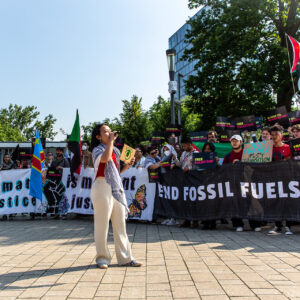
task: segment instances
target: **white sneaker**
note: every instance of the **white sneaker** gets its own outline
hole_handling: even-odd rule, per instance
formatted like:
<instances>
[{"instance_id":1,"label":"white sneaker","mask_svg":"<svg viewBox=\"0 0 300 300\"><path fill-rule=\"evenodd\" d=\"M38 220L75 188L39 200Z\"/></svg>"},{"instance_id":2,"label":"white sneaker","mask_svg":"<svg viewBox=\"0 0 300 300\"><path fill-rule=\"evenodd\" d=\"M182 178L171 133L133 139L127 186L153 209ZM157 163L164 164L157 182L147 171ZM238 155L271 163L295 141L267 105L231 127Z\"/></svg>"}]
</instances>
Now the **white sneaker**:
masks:
<instances>
[{"instance_id":1,"label":"white sneaker","mask_svg":"<svg viewBox=\"0 0 300 300\"><path fill-rule=\"evenodd\" d=\"M97 267L101 269L107 269L108 267L108 265L104 263L97 263Z\"/></svg>"},{"instance_id":2,"label":"white sneaker","mask_svg":"<svg viewBox=\"0 0 300 300\"><path fill-rule=\"evenodd\" d=\"M237 227L236 230L236 232L243 232L243 227Z\"/></svg>"},{"instance_id":3,"label":"white sneaker","mask_svg":"<svg viewBox=\"0 0 300 300\"><path fill-rule=\"evenodd\" d=\"M261 227L257 227L253 230L256 232L261 232L262 228L261 230Z\"/></svg>"},{"instance_id":4,"label":"white sneaker","mask_svg":"<svg viewBox=\"0 0 300 300\"><path fill-rule=\"evenodd\" d=\"M290 229L290 228L286 226L285 229L285 235L293 235L293 233Z\"/></svg>"},{"instance_id":5,"label":"white sneaker","mask_svg":"<svg viewBox=\"0 0 300 300\"><path fill-rule=\"evenodd\" d=\"M281 229L279 229L276 225L273 229L268 232L269 235L277 235L281 233Z\"/></svg>"},{"instance_id":6,"label":"white sneaker","mask_svg":"<svg viewBox=\"0 0 300 300\"><path fill-rule=\"evenodd\" d=\"M167 225L167 224L170 220L171 219L166 219L160 223L162 224L160 225Z\"/></svg>"},{"instance_id":7,"label":"white sneaker","mask_svg":"<svg viewBox=\"0 0 300 300\"><path fill-rule=\"evenodd\" d=\"M178 221L177 223L174 218L171 218L167 224L165 225L169 226L173 226L178 225Z\"/></svg>"}]
</instances>

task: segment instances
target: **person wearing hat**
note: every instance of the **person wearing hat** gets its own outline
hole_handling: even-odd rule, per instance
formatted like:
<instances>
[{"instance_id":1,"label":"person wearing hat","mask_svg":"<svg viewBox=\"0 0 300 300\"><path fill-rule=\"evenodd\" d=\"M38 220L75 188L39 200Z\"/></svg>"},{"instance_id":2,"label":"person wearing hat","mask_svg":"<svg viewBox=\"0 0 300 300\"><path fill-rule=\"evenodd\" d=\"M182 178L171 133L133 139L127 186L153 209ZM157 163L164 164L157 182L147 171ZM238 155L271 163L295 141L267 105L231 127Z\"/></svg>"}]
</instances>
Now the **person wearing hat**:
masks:
<instances>
[{"instance_id":1,"label":"person wearing hat","mask_svg":"<svg viewBox=\"0 0 300 300\"><path fill-rule=\"evenodd\" d=\"M225 156L224 161L223 159L223 164L230 163L235 163L239 161L241 161L243 152L243 140L241 136L239 135L233 135L230 140L233 150ZM240 218L234 218L230 219L232 220L233 227L235 227L237 232L242 232L243 230L244 224L242 219ZM262 231L261 230L261 222L252 220L249 220L250 227L256 232Z\"/></svg>"}]
</instances>

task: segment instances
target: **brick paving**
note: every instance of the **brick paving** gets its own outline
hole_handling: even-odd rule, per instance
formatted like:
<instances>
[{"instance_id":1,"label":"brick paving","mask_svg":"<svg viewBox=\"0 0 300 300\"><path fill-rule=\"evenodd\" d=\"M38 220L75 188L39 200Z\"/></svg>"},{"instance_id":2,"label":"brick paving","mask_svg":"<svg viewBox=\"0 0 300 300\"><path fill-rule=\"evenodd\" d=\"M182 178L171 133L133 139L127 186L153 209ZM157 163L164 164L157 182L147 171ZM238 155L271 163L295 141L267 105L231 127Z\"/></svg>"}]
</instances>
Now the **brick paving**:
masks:
<instances>
[{"instance_id":1,"label":"brick paving","mask_svg":"<svg viewBox=\"0 0 300 300\"><path fill-rule=\"evenodd\" d=\"M18 218L13 221L0 222L0 300L21 299L106 299L151 299L155 300L182 299L202 299L206 300L241 299L249 300L256 299L269 300L300 299L300 227L296 228L298 232L292 236L266 236L267 229L260 233L249 231L238 233L231 230L229 226L225 226L215 231L205 231L197 229L186 229L149 224L128 223L128 232L135 258L144 263L143 268L127 268L118 266L114 255L112 265L106 270L97 269L94 261L95 251L93 240L93 224L91 219L79 220L38 220L32 221ZM109 250L114 254L111 232Z\"/></svg>"}]
</instances>

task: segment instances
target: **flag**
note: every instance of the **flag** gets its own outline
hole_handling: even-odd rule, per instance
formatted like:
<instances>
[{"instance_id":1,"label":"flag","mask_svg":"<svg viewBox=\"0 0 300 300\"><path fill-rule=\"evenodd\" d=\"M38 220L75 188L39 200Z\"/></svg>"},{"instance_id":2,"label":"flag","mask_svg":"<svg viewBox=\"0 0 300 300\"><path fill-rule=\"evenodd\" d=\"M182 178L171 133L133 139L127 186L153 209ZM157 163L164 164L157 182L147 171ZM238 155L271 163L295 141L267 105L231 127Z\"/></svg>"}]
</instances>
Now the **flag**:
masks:
<instances>
[{"instance_id":1,"label":"flag","mask_svg":"<svg viewBox=\"0 0 300 300\"><path fill-rule=\"evenodd\" d=\"M80 174L81 166L81 153L80 132L80 127L78 109L76 112L76 118L72 131L71 135L69 137L68 144L68 148L73 154L73 158L72 156L70 167L71 177L72 181L74 181L74 177L73 173L76 172L74 173Z\"/></svg>"},{"instance_id":2,"label":"flag","mask_svg":"<svg viewBox=\"0 0 300 300\"><path fill-rule=\"evenodd\" d=\"M12 154L11 158L14 163L16 163L17 160L20 161L20 148L19 143L15 148Z\"/></svg>"},{"instance_id":3,"label":"flag","mask_svg":"<svg viewBox=\"0 0 300 300\"><path fill-rule=\"evenodd\" d=\"M293 51L293 64L291 69L291 73L295 72L296 70L296 68L299 62L300 54L300 44L299 42L288 35L287 35L292 45Z\"/></svg>"},{"instance_id":4,"label":"flag","mask_svg":"<svg viewBox=\"0 0 300 300\"><path fill-rule=\"evenodd\" d=\"M33 197L34 197L42 201L42 195L43 187L42 174L41 172L44 165L45 159L45 157L41 141L40 139L38 130L36 130L36 136L34 146L34 150L32 158L32 163L30 181L30 190L29 194Z\"/></svg>"}]
</instances>

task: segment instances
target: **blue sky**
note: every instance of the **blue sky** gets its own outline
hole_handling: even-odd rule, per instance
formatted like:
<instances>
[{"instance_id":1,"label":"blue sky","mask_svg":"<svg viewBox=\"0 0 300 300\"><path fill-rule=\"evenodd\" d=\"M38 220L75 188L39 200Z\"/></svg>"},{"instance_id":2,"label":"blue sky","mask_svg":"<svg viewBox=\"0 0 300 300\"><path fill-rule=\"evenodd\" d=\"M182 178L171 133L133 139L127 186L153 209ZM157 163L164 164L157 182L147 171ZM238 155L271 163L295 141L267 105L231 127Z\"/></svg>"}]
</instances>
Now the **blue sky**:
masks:
<instances>
[{"instance_id":1,"label":"blue sky","mask_svg":"<svg viewBox=\"0 0 300 300\"><path fill-rule=\"evenodd\" d=\"M113 1L93 0L2 0L0 4L0 35L1 39L0 58L0 91L1 107L7 107L9 103L21 105L33 105L37 106L42 118L51 113L57 118L56 129L63 128L69 133L74 123L76 107L79 111L81 125L94 121L100 121L107 117L113 118L118 116L122 108L122 99L129 99L134 93L143 99L144 108L149 108L159 95L168 98L168 72L165 51L168 47L168 38L191 16L197 11L187 9L188 0L117 0ZM56 140L62 139L63 135L58 133Z\"/></svg>"}]
</instances>

